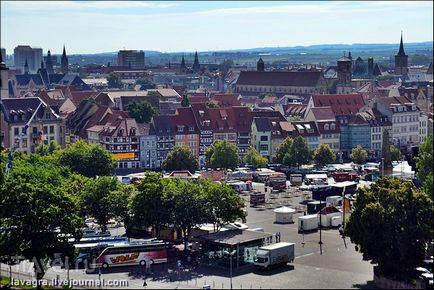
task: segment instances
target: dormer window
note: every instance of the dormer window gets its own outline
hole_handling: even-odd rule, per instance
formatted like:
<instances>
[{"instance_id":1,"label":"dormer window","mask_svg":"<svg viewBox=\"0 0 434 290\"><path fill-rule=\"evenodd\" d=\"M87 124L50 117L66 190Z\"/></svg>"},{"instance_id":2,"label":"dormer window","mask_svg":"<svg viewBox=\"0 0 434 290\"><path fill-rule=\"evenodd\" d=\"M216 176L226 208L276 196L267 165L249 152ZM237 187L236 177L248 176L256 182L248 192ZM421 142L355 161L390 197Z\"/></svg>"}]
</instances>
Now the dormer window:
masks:
<instances>
[{"instance_id":1,"label":"dormer window","mask_svg":"<svg viewBox=\"0 0 434 290\"><path fill-rule=\"evenodd\" d=\"M50 120L51 119L51 115L48 111L45 115L45 119Z\"/></svg>"},{"instance_id":2,"label":"dormer window","mask_svg":"<svg viewBox=\"0 0 434 290\"><path fill-rule=\"evenodd\" d=\"M414 111L416 111L416 106L414 104L412 107L413 112Z\"/></svg>"},{"instance_id":3,"label":"dormer window","mask_svg":"<svg viewBox=\"0 0 434 290\"><path fill-rule=\"evenodd\" d=\"M324 130L329 130L330 128L329 124L327 122L324 126Z\"/></svg>"},{"instance_id":4,"label":"dormer window","mask_svg":"<svg viewBox=\"0 0 434 290\"><path fill-rule=\"evenodd\" d=\"M136 134L136 129L135 128L131 128L130 131L130 136L135 136Z\"/></svg>"},{"instance_id":5,"label":"dormer window","mask_svg":"<svg viewBox=\"0 0 434 290\"><path fill-rule=\"evenodd\" d=\"M190 132L193 132L194 130L194 126L190 126L189 129Z\"/></svg>"},{"instance_id":6,"label":"dormer window","mask_svg":"<svg viewBox=\"0 0 434 290\"><path fill-rule=\"evenodd\" d=\"M178 133L179 132L183 132L184 130L184 126L177 126Z\"/></svg>"},{"instance_id":7,"label":"dormer window","mask_svg":"<svg viewBox=\"0 0 434 290\"><path fill-rule=\"evenodd\" d=\"M331 130L335 130L335 124L333 123L331 123L330 128Z\"/></svg>"},{"instance_id":8,"label":"dormer window","mask_svg":"<svg viewBox=\"0 0 434 290\"><path fill-rule=\"evenodd\" d=\"M124 132L124 130L123 129L119 129L118 132L118 136L123 136Z\"/></svg>"}]
</instances>

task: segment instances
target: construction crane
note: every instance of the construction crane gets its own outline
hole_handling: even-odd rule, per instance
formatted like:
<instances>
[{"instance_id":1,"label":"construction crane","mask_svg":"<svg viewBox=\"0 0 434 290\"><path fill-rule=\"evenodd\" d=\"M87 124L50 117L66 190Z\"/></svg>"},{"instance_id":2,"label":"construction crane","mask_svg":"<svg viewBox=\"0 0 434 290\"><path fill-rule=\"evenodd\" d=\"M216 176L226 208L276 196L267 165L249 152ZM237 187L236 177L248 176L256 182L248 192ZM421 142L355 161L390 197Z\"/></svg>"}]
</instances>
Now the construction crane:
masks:
<instances>
[{"instance_id":1,"label":"construction crane","mask_svg":"<svg viewBox=\"0 0 434 290\"><path fill-rule=\"evenodd\" d=\"M43 104L43 102L41 102L28 121L22 129L20 136L19 134L18 146L15 145L15 141L10 151L9 152L8 158L6 164L6 175L9 175L12 167L13 157L14 152L20 147L21 147L23 137L27 136L27 130L37 113L40 108Z\"/></svg>"}]
</instances>

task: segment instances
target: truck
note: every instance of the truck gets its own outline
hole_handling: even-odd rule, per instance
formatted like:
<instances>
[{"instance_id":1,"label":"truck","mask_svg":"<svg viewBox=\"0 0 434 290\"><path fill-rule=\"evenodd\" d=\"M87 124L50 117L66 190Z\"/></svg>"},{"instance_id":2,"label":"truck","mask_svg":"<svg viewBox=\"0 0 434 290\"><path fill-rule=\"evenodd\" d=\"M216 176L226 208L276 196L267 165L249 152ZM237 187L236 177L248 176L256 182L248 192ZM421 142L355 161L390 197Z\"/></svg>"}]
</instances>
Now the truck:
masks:
<instances>
[{"instance_id":1,"label":"truck","mask_svg":"<svg viewBox=\"0 0 434 290\"><path fill-rule=\"evenodd\" d=\"M254 265L258 268L263 269L271 269L269 268L285 265L289 262L293 262L295 255L295 244L287 242L281 242L265 246L259 248L256 254L256 257L254 261Z\"/></svg>"},{"instance_id":2,"label":"truck","mask_svg":"<svg viewBox=\"0 0 434 290\"><path fill-rule=\"evenodd\" d=\"M306 215L298 217L298 232L308 232L313 231L318 229L319 222L319 218L317 214L313 214L309 215Z\"/></svg>"},{"instance_id":3,"label":"truck","mask_svg":"<svg viewBox=\"0 0 434 290\"><path fill-rule=\"evenodd\" d=\"M286 176L284 173L276 172L269 176L268 183L273 189L274 190L285 191L286 189Z\"/></svg>"},{"instance_id":4,"label":"truck","mask_svg":"<svg viewBox=\"0 0 434 290\"><path fill-rule=\"evenodd\" d=\"M335 182L352 181L356 181L357 183L360 179L360 178L357 173L353 172L333 172L332 175L333 179L334 177Z\"/></svg>"}]
</instances>

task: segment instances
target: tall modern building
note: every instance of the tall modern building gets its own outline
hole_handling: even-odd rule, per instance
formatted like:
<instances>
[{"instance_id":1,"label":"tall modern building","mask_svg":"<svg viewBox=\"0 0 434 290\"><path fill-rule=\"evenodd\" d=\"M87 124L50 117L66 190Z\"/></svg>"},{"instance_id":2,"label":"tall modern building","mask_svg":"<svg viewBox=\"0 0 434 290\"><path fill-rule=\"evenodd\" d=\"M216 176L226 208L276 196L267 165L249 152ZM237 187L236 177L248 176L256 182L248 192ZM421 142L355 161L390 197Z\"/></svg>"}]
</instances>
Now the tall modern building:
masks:
<instances>
[{"instance_id":1,"label":"tall modern building","mask_svg":"<svg viewBox=\"0 0 434 290\"><path fill-rule=\"evenodd\" d=\"M402 75L407 74L408 70L408 55L406 55L404 50L402 33L401 32L401 37L399 50L397 55L395 55L395 75Z\"/></svg>"},{"instance_id":2,"label":"tall modern building","mask_svg":"<svg viewBox=\"0 0 434 290\"><path fill-rule=\"evenodd\" d=\"M20 69L23 73L24 71L24 66L26 62L26 58L28 65L30 74L31 73L36 73L40 66L43 59L42 52L42 48L33 48L27 45L20 45L14 48L14 64L16 69Z\"/></svg>"},{"instance_id":3,"label":"tall modern building","mask_svg":"<svg viewBox=\"0 0 434 290\"><path fill-rule=\"evenodd\" d=\"M145 68L144 53L141 49L140 51L135 50L120 50L118 53L118 65L121 66L127 66L131 68Z\"/></svg>"}]
</instances>

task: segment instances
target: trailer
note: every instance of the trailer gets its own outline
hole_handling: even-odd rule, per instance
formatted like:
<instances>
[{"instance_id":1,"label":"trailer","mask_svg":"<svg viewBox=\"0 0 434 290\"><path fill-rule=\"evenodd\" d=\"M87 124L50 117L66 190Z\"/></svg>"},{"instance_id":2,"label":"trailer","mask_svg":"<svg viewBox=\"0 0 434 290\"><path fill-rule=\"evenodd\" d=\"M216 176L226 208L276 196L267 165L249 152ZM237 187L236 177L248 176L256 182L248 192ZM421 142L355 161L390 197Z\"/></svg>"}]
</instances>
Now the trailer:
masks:
<instances>
[{"instance_id":1,"label":"trailer","mask_svg":"<svg viewBox=\"0 0 434 290\"><path fill-rule=\"evenodd\" d=\"M350 181L354 181L358 182L360 179L359 175L357 173L353 172L334 172L333 171L332 176L336 183L337 182Z\"/></svg>"},{"instance_id":2,"label":"trailer","mask_svg":"<svg viewBox=\"0 0 434 290\"><path fill-rule=\"evenodd\" d=\"M302 185L303 181L303 175L300 173L294 173L290 175L290 182L291 186L298 186Z\"/></svg>"},{"instance_id":3,"label":"trailer","mask_svg":"<svg viewBox=\"0 0 434 290\"><path fill-rule=\"evenodd\" d=\"M269 269L273 267L286 265L289 262L293 262L295 255L295 244L286 242L278 242L280 243L273 244L266 246L260 247L256 253L256 256L254 261L254 265L259 268L264 269Z\"/></svg>"},{"instance_id":4,"label":"trailer","mask_svg":"<svg viewBox=\"0 0 434 290\"><path fill-rule=\"evenodd\" d=\"M308 231L313 231L318 229L319 222L319 218L317 214L310 214L312 215L307 215L298 217L298 230L299 232Z\"/></svg>"}]
</instances>

